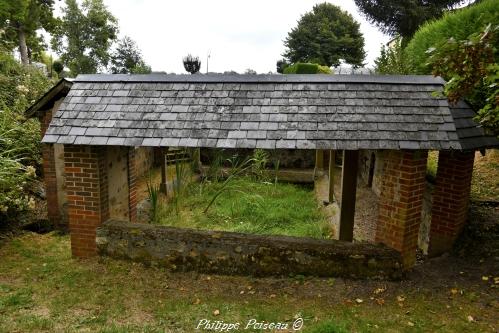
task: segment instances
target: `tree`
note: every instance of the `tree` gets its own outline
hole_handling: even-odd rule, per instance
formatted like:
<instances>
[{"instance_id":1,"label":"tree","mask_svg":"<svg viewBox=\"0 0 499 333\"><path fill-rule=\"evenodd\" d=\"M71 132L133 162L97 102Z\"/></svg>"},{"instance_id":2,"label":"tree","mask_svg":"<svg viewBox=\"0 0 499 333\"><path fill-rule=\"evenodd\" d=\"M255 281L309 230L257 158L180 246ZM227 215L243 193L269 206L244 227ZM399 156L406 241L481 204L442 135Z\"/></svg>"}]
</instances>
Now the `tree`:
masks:
<instances>
[{"instance_id":1,"label":"tree","mask_svg":"<svg viewBox=\"0 0 499 333\"><path fill-rule=\"evenodd\" d=\"M56 21L53 16L53 10L54 0L0 0L0 30L3 30L4 35L2 39L3 45L11 49L17 44L21 58L22 65L26 65L29 63L33 53L41 51L44 39L36 34L37 30L42 28L51 33L56 26Z\"/></svg>"},{"instance_id":2,"label":"tree","mask_svg":"<svg viewBox=\"0 0 499 333\"><path fill-rule=\"evenodd\" d=\"M280 60L278 60L276 64L276 69L277 73L283 74L286 67L288 67L290 64L286 62L285 58Z\"/></svg>"},{"instance_id":3,"label":"tree","mask_svg":"<svg viewBox=\"0 0 499 333\"><path fill-rule=\"evenodd\" d=\"M59 54L61 60L65 66L69 68L72 76L75 76L81 73L95 73L107 66L110 58L110 48L112 44L117 38L118 28L116 19L107 9L102 0L84 0L81 9L76 0L65 0L66 6L63 10L63 16L60 24L53 35L52 46Z\"/></svg>"},{"instance_id":4,"label":"tree","mask_svg":"<svg viewBox=\"0 0 499 333\"><path fill-rule=\"evenodd\" d=\"M410 39L420 26L425 22L442 16L444 12L459 4L466 2L473 2L473 0L374 0L354 0L356 5L369 21L379 27L383 32L393 36L399 35L404 39Z\"/></svg>"},{"instance_id":5,"label":"tree","mask_svg":"<svg viewBox=\"0 0 499 333\"><path fill-rule=\"evenodd\" d=\"M62 62L58 60L55 60L52 65L53 70L60 76L63 70L64 70L64 66Z\"/></svg>"},{"instance_id":6,"label":"tree","mask_svg":"<svg viewBox=\"0 0 499 333\"><path fill-rule=\"evenodd\" d=\"M338 7L328 3L324 3L314 6L312 11L302 16L298 23L297 27L293 28L285 40L284 44L287 49L283 55L289 63L306 62L329 66L339 66L342 60L355 66L363 66L363 62L365 58L364 45L364 39L360 31L360 25L354 20L352 16Z\"/></svg>"},{"instance_id":7,"label":"tree","mask_svg":"<svg viewBox=\"0 0 499 333\"><path fill-rule=\"evenodd\" d=\"M244 74L251 75L257 75L257 72L254 70L250 68L249 68L245 70Z\"/></svg>"},{"instance_id":8,"label":"tree","mask_svg":"<svg viewBox=\"0 0 499 333\"><path fill-rule=\"evenodd\" d=\"M391 41L391 45L389 46L382 45L380 56L374 60L375 64L375 72L378 74L410 74L410 67L407 60L402 44L401 38L400 37Z\"/></svg>"},{"instance_id":9,"label":"tree","mask_svg":"<svg viewBox=\"0 0 499 333\"><path fill-rule=\"evenodd\" d=\"M201 65L201 60L200 62L199 57L194 57L190 54L187 55L187 56L183 58L183 62L185 70L190 73L193 74L198 73L200 69Z\"/></svg>"},{"instance_id":10,"label":"tree","mask_svg":"<svg viewBox=\"0 0 499 333\"><path fill-rule=\"evenodd\" d=\"M136 44L130 37L126 36L120 40L116 48L111 56L111 72L114 74L125 74L129 73L136 74L147 74L151 72L151 68L146 64L142 57L141 52Z\"/></svg>"},{"instance_id":11,"label":"tree","mask_svg":"<svg viewBox=\"0 0 499 333\"><path fill-rule=\"evenodd\" d=\"M430 50L430 63L433 69L432 74L444 77L447 81L444 92L451 103L455 103L464 98L478 111L477 118L484 127L490 129L495 135L499 135L499 87L498 83L499 71L495 46L499 44L499 25L494 26L490 24L480 33L471 34L467 39L458 41L450 39L437 48Z\"/></svg>"},{"instance_id":12,"label":"tree","mask_svg":"<svg viewBox=\"0 0 499 333\"><path fill-rule=\"evenodd\" d=\"M499 13L497 0L481 0L470 6L450 12L440 19L428 22L419 28L407 45L404 50L407 59L410 64L412 74L431 74L431 69L428 60L429 56L428 49L437 48L451 38L458 40L466 40L471 34L481 32L488 24L499 25Z\"/></svg>"}]
</instances>

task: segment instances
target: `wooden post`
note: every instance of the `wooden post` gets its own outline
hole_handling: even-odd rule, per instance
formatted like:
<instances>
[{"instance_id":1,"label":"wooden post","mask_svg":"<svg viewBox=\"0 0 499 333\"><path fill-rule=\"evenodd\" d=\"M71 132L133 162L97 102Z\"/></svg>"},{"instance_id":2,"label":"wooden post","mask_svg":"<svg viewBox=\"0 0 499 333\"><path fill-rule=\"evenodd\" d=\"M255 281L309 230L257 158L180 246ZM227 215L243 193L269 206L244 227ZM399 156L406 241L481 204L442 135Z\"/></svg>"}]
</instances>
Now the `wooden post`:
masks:
<instances>
[{"instance_id":1,"label":"wooden post","mask_svg":"<svg viewBox=\"0 0 499 333\"><path fill-rule=\"evenodd\" d=\"M335 162L335 151L330 149L329 154L329 191L328 202L330 203L334 202L334 182Z\"/></svg>"},{"instance_id":2,"label":"wooden post","mask_svg":"<svg viewBox=\"0 0 499 333\"><path fill-rule=\"evenodd\" d=\"M356 190L357 184L358 162L359 154L358 150L343 150L343 157L342 179L341 192L341 209L340 216L339 239L345 241L353 241L354 218L355 214Z\"/></svg>"},{"instance_id":3,"label":"wooden post","mask_svg":"<svg viewBox=\"0 0 499 333\"><path fill-rule=\"evenodd\" d=\"M160 192L164 193L166 196L167 192L167 154L168 148L161 148L161 157L162 155L161 162L161 177Z\"/></svg>"}]
</instances>

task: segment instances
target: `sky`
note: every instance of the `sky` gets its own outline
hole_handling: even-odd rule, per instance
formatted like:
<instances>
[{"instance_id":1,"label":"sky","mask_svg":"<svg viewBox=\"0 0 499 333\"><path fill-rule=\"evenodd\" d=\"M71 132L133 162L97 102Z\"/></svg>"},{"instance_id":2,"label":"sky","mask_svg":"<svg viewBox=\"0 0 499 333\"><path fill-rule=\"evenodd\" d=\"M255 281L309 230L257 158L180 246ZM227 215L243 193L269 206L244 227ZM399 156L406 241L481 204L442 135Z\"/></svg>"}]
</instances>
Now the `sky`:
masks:
<instances>
[{"instance_id":1,"label":"sky","mask_svg":"<svg viewBox=\"0 0 499 333\"><path fill-rule=\"evenodd\" d=\"M255 70L259 73L275 72L277 60L281 59L284 48L283 41L291 29L296 26L302 14L312 10L315 4L325 2L314 0L191 0L187 1L159 0L103 0L107 7L119 21L120 36L128 36L136 41L146 62L156 71L185 73L181 59L189 53L200 58L202 64L201 72L206 72L207 58L209 53L209 72L222 72L232 70L242 73L249 68ZM390 38L366 21L357 10L353 0L335 0L327 2L337 5L352 15L361 25L361 31L364 35L367 67L373 67L374 59L379 55L381 44L385 44Z\"/></svg>"}]
</instances>

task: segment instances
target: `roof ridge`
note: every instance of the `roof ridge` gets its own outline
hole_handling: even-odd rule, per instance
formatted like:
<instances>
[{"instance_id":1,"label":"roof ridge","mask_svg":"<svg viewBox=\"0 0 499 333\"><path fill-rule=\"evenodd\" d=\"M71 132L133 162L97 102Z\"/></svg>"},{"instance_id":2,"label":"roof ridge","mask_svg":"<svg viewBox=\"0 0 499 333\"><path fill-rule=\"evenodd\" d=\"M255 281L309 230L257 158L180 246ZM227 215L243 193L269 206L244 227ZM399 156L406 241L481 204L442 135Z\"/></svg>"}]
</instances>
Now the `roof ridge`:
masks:
<instances>
[{"instance_id":1,"label":"roof ridge","mask_svg":"<svg viewBox=\"0 0 499 333\"><path fill-rule=\"evenodd\" d=\"M188 83L258 83L262 84L271 83L361 83L388 84L399 84L418 85L422 84L442 85L446 82L440 77L436 77L429 75L366 75L354 74L350 75L340 74L336 75L326 74L291 74L287 75L273 74L259 74L255 75L247 74L196 74L192 75L188 74L162 74L156 73L154 74L86 74L78 75L74 82L128 82L153 83L157 82Z\"/></svg>"}]
</instances>

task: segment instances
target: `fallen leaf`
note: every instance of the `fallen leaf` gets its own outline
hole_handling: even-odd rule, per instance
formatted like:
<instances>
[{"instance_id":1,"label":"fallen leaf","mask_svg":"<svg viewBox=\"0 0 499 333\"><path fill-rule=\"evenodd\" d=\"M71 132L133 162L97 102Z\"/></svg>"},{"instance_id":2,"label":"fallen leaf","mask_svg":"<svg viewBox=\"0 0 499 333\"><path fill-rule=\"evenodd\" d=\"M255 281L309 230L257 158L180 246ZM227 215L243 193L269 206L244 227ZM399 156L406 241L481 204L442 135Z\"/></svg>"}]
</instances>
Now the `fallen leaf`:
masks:
<instances>
[{"instance_id":1,"label":"fallen leaf","mask_svg":"<svg viewBox=\"0 0 499 333\"><path fill-rule=\"evenodd\" d=\"M359 298L358 298L354 301L358 304L364 303L363 302L363 300Z\"/></svg>"},{"instance_id":2,"label":"fallen leaf","mask_svg":"<svg viewBox=\"0 0 499 333\"><path fill-rule=\"evenodd\" d=\"M213 311L213 315L215 316L218 316L220 313L221 312L217 309Z\"/></svg>"},{"instance_id":3,"label":"fallen leaf","mask_svg":"<svg viewBox=\"0 0 499 333\"><path fill-rule=\"evenodd\" d=\"M275 294L272 294L268 297L273 298L277 297L276 296Z\"/></svg>"},{"instance_id":4,"label":"fallen leaf","mask_svg":"<svg viewBox=\"0 0 499 333\"><path fill-rule=\"evenodd\" d=\"M377 298L376 301L377 304L380 305L384 305L385 302L384 299L380 298Z\"/></svg>"},{"instance_id":5,"label":"fallen leaf","mask_svg":"<svg viewBox=\"0 0 499 333\"><path fill-rule=\"evenodd\" d=\"M387 288L385 287L381 287L383 288L378 288L374 290L374 294L379 294L385 292Z\"/></svg>"},{"instance_id":6,"label":"fallen leaf","mask_svg":"<svg viewBox=\"0 0 499 333\"><path fill-rule=\"evenodd\" d=\"M407 325L411 327L414 327L416 325L412 322L410 321L406 323L408 324Z\"/></svg>"},{"instance_id":7,"label":"fallen leaf","mask_svg":"<svg viewBox=\"0 0 499 333\"><path fill-rule=\"evenodd\" d=\"M487 276L482 276L482 280L484 281L488 281L489 279L489 277Z\"/></svg>"},{"instance_id":8,"label":"fallen leaf","mask_svg":"<svg viewBox=\"0 0 499 333\"><path fill-rule=\"evenodd\" d=\"M201 302L202 301L198 298L197 298L194 303L196 305L200 304Z\"/></svg>"},{"instance_id":9,"label":"fallen leaf","mask_svg":"<svg viewBox=\"0 0 499 333\"><path fill-rule=\"evenodd\" d=\"M452 295L456 295L458 293L458 289L454 288L453 287L450 291Z\"/></svg>"},{"instance_id":10,"label":"fallen leaf","mask_svg":"<svg viewBox=\"0 0 499 333\"><path fill-rule=\"evenodd\" d=\"M244 294L245 292L246 291L242 290L241 289L240 294Z\"/></svg>"},{"instance_id":11,"label":"fallen leaf","mask_svg":"<svg viewBox=\"0 0 499 333\"><path fill-rule=\"evenodd\" d=\"M405 297L401 295L397 296L397 301L400 302L404 302L405 301Z\"/></svg>"},{"instance_id":12,"label":"fallen leaf","mask_svg":"<svg viewBox=\"0 0 499 333\"><path fill-rule=\"evenodd\" d=\"M468 315L467 318L468 322L474 322L475 321L473 317L470 315Z\"/></svg>"}]
</instances>

